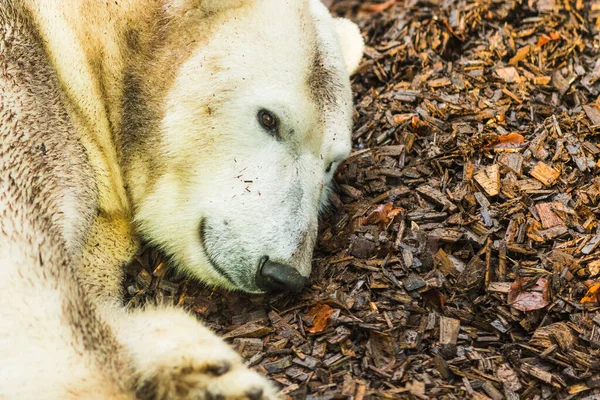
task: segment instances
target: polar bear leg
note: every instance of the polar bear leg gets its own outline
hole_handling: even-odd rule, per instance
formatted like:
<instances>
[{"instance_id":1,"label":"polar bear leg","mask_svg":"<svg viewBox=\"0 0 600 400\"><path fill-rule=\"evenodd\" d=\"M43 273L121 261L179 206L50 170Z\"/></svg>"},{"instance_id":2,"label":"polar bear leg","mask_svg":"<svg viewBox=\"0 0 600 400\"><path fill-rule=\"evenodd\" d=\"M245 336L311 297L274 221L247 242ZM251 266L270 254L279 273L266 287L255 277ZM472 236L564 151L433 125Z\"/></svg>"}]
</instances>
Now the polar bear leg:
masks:
<instances>
[{"instance_id":1,"label":"polar bear leg","mask_svg":"<svg viewBox=\"0 0 600 400\"><path fill-rule=\"evenodd\" d=\"M276 392L267 380L244 366L242 359L234 350L191 315L179 308L162 306L130 311L125 310L121 303L121 291L124 265L134 256L139 246L125 219L105 216L101 214L95 219L80 260L78 272L85 291L96 304L103 318L112 328L117 340L131 356L135 373L137 397L147 399L212 399L216 398L231 399L268 400L276 398Z\"/></svg>"},{"instance_id":2,"label":"polar bear leg","mask_svg":"<svg viewBox=\"0 0 600 400\"><path fill-rule=\"evenodd\" d=\"M137 394L140 398L165 399L213 399L217 398L230 399L268 400L277 398L275 390L266 379L244 366L241 357L227 344L185 311L171 307L159 306L128 312L115 309L109 316L119 341L130 351L136 372Z\"/></svg>"},{"instance_id":3,"label":"polar bear leg","mask_svg":"<svg viewBox=\"0 0 600 400\"><path fill-rule=\"evenodd\" d=\"M139 248L139 243L131 228L130 222L124 218L100 212L95 218L83 249L77 271L81 282L90 298L99 305L122 306L122 285L124 270L124 266L132 260Z\"/></svg>"}]
</instances>

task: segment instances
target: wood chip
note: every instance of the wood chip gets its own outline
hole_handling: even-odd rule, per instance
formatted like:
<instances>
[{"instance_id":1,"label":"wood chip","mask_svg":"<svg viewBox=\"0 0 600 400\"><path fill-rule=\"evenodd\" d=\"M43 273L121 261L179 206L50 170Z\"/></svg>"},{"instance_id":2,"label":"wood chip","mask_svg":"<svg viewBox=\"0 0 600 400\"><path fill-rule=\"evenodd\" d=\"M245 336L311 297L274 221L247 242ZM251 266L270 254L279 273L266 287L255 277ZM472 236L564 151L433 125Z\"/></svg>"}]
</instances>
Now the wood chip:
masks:
<instances>
[{"instance_id":1,"label":"wood chip","mask_svg":"<svg viewBox=\"0 0 600 400\"><path fill-rule=\"evenodd\" d=\"M518 153L504 153L500 155L498 162L502 165L508 168L517 174L520 175L522 171L523 161L523 156Z\"/></svg>"},{"instance_id":2,"label":"wood chip","mask_svg":"<svg viewBox=\"0 0 600 400\"><path fill-rule=\"evenodd\" d=\"M492 197L498 195L500 191L500 174L498 164L494 164L478 172L474 177L475 181L478 183L488 196Z\"/></svg>"},{"instance_id":3,"label":"wood chip","mask_svg":"<svg viewBox=\"0 0 600 400\"><path fill-rule=\"evenodd\" d=\"M505 68L499 68L495 70L495 71L499 78L503 80L507 83L521 82L520 81L521 79L518 73L516 68L512 67L507 67Z\"/></svg>"},{"instance_id":4,"label":"wood chip","mask_svg":"<svg viewBox=\"0 0 600 400\"><path fill-rule=\"evenodd\" d=\"M447 196L442 193L438 190L428 185L422 185L417 188L417 192L427 198L441 205L446 209L452 212L456 211L457 207L449 200Z\"/></svg>"},{"instance_id":5,"label":"wood chip","mask_svg":"<svg viewBox=\"0 0 600 400\"><path fill-rule=\"evenodd\" d=\"M547 228L551 228L557 225L563 225L564 223L563 219L558 216L553 210L554 203L541 203L536 205L536 209L541 221L543 227L547 229Z\"/></svg>"},{"instance_id":6,"label":"wood chip","mask_svg":"<svg viewBox=\"0 0 600 400\"><path fill-rule=\"evenodd\" d=\"M223 338L227 339L230 338L241 338L239 337L248 338L258 338L263 337L267 335L272 332L271 328L259 324L253 323L248 323L230 332L223 335Z\"/></svg>"},{"instance_id":7,"label":"wood chip","mask_svg":"<svg viewBox=\"0 0 600 400\"><path fill-rule=\"evenodd\" d=\"M490 282L487 287L487 291L491 292L496 293L508 294L510 290L511 286L511 282Z\"/></svg>"},{"instance_id":8,"label":"wood chip","mask_svg":"<svg viewBox=\"0 0 600 400\"><path fill-rule=\"evenodd\" d=\"M528 45L517 50L515 56L510 59L508 63L511 65L515 65L521 61L522 61L529 55L530 51L530 46Z\"/></svg>"},{"instance_id":9,"label":"wood chip","mask_svg":"<svg viewBox=\"0 0 600 400\"><path fill-rule=\"evenodd\" d=\"M444 317L440 317L440 344L444 345L447 344L453 345L457 343L458 336L460 327L460 321L456 319Z\"/></svg>"},{"instance_id":10,"label":"wood chip","mask_svg":"<svg viewBox=\"0 0 600 400\"><path fill-rule=\"evenodd\" d=\"M523 363L521 367L521 369L523 372L528 374L544 382L549 384L552 383L552 374L532 365L524 363Z\"/></svg>"},{"instance_id":11,"label":"wood chip","mask_svg":"<svg viewBox=\"0 0 600 400\"><path fill-rule=\"evenodd\" d=\"M594 126L600 126L600 105L596 104L592 104L588 105L584 105L583 108L586 114Z\"/></svg>"},{"instance_id":12,"label":"wood chip","mask_svg":"<svg viewBox=\"0 0 600 400\"><path fill-rule=\"evenodd\" d=\"M560 175L559 171L540 161L534 167L530 172L530 175L537 179L543 184L547 186L550 186L558 179Z\"/></svg>"}]
</instances>

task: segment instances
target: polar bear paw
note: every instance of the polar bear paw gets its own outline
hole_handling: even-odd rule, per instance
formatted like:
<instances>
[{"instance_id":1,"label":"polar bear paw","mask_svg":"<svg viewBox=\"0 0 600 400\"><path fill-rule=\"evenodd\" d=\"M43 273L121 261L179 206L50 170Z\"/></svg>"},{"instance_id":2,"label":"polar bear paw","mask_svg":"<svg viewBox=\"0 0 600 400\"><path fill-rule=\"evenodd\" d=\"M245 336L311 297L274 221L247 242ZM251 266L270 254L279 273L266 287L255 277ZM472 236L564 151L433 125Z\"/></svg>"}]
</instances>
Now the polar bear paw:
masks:
<instances>
[{"instance_id":1,"label":"polar bear paw","mask_svg":"<svg viewBox=\"0 0 600 400\"><path fill-rule=\"evenodd\" d=\"M278 398L276 391L268 380L245 366L242 359L230 346L190 315L179 309L168 308L153 308L134 312L122 319L119 328L119 339L128 350L133 358L136 375L137 398L153 400L274 400Z\"/></svg>"},{"instance_id":2,"label":"polar bear paw","mask_svg":"<svg viewBox=\"0 0 600 400\"><path fill-rule=\"evenodd\" d=\"M277 397L273 388L266 379L245 367L240 360L203 358L196 360L188 357L182 360L174 366L165 366L149 376L146 373L146 380L140 382L136 397L143 399L162 400L176 399L181 400L243 400L275 400Z\"/></svg>"}]
</instances>

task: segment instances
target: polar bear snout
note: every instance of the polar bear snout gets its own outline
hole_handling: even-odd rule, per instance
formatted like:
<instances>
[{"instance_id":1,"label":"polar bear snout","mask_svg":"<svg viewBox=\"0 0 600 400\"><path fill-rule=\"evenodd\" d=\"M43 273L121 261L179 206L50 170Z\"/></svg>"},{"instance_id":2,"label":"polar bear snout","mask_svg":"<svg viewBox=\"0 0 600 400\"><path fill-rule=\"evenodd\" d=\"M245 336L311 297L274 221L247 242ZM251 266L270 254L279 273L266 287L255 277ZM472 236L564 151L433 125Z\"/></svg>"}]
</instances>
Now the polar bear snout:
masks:
<instances>
[{"instance_id":1,"label":"polar bear snout","mask_svg":"<svg viewBox=\"0 0 600 400\"><path fill-rule=\"evenodd\" d=\"M307 280L307 278L301 275L296 269L291 266L271 261L268 256L263 256L260 261L256 276L256 285L262 290L266 292L283 292L285 291L295 293L299 292L304 286Z\"/></svg>"},{"instance_id":2,"label":"polar bear snout","mask_svg":"<svg viewBox=\"0 0 600 400\"><path fill-rule=\"evenodd\" d=\"M201 250L206 258L206 264L191 271L195 275L206 272L208 268L228 282L224 285L230 288L250 293L264 293L285 292L296 293L301 291L307 281L310 270L310 263L315 235L308 232L295 235L296 239L290 241L286 240L278 243L273 240L274 237L283 237L281 232L271 237L256 235L248 236L243 234L244 230L238 226L234 231L234 221L219 223L212 219L202 218L199 227L199 235ZM272 231L272 229L263 229L263 231Z\"/></svg>"}]
</instances>

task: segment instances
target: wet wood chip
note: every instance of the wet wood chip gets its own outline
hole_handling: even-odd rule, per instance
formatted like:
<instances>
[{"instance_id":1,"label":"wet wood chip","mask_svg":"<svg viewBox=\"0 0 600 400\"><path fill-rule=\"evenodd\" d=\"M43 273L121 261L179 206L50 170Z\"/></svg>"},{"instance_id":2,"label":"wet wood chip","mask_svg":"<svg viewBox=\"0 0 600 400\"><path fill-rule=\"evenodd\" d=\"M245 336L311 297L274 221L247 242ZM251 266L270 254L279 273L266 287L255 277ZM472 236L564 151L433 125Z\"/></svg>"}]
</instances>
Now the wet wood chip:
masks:
<instances>
[{"instance_id":1,"label":"wet wood chip","mask_svg":"<svg viewBox=\"0 0 600 400\"><path fill-rule=\"evenodd\" d=\"M530 375L537 379L549 384L552 383L552 379L553 377L551 373L543 370L535 366L525 363L521 365L521 370L525 373Z\"/></svg>"}]
</instances>

